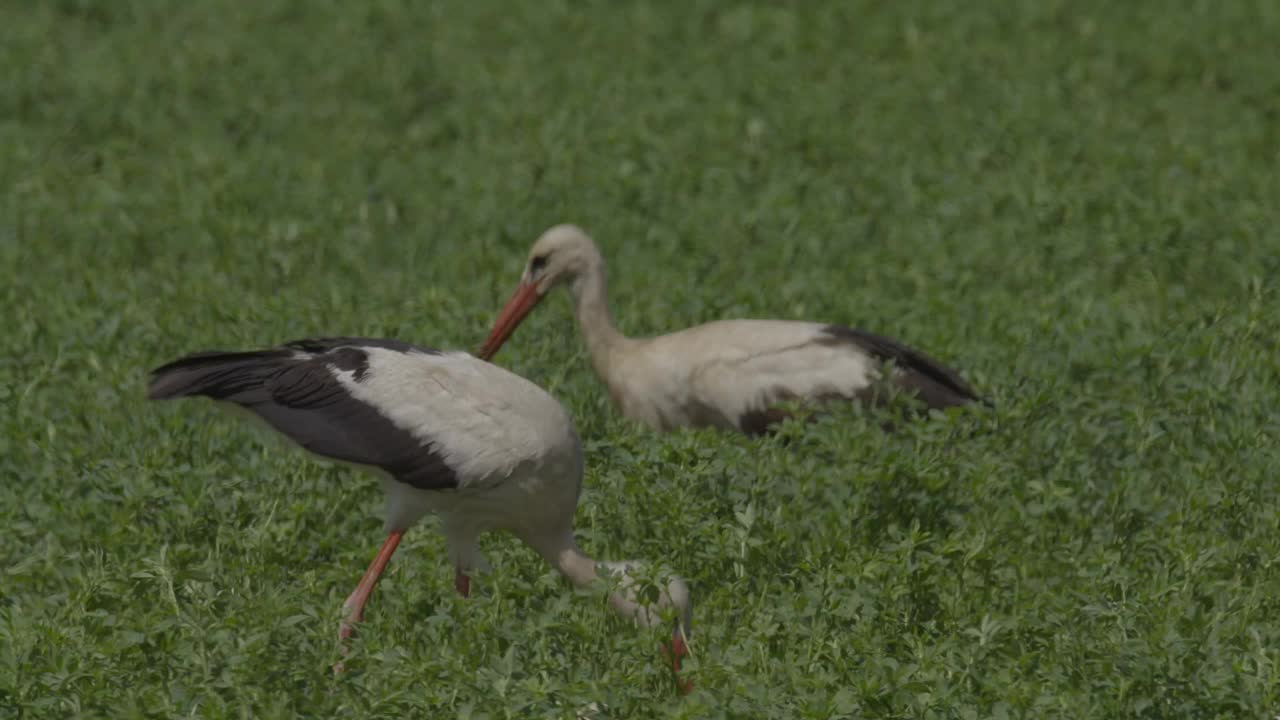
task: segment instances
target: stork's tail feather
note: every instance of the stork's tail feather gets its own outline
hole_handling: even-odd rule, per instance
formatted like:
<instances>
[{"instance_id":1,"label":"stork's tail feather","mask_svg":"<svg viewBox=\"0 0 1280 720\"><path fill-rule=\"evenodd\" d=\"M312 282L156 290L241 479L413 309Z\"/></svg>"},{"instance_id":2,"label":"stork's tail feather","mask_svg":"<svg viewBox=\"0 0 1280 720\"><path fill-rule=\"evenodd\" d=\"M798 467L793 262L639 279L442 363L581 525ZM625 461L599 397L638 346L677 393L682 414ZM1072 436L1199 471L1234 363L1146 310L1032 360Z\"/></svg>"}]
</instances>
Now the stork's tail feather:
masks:
<instances>
[{"instance_id":1,"label":"stork's tail feather","mask_svg":"<svg viewBox=\"0 0 1280 720\"><path fill-rule=\"evenodd\" d=\"M155 400L201 395L220 400L233 399L241 393L258 388L281 368L281 361L290 358L290 352L279 350L236 352L211 351L191 354L154 369L148 386L148 398Z\"/></svg>"}]
</instances>

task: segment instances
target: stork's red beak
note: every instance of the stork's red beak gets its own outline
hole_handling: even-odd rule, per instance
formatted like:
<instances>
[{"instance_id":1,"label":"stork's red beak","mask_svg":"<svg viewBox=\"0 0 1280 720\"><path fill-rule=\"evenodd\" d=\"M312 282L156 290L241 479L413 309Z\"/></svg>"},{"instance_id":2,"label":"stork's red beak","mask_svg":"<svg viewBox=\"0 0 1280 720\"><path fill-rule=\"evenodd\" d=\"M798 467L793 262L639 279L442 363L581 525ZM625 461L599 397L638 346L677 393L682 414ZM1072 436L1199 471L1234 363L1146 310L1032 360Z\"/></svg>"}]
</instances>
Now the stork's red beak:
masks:
<instances>
[{"instance_id":1,"label":"stork's red beak","mask_svg":"<svg viewBox=\"0 0 1280 720\"><path fill-rule=\"evenodd\" d=\"M478 354L479 359L488 361L493 357L522 321L532 310L542 298L535 283L522 281L500 312L490 334Z\"/></svg>"},{"instance_id":2,"label":"stork's red beak","mask_svg":"<svg viewBox=\"0 0 1280 720\"><path fill-rule=\"evenodd\" d=\"M689 654L681 631L678 627L674 632L670 643L664 643L662 648L664 656L670 663L677 691L680 695L687 695L693 688L693 680L683 680L679 677L682 659Z\"/></svg>"}]
</instances>

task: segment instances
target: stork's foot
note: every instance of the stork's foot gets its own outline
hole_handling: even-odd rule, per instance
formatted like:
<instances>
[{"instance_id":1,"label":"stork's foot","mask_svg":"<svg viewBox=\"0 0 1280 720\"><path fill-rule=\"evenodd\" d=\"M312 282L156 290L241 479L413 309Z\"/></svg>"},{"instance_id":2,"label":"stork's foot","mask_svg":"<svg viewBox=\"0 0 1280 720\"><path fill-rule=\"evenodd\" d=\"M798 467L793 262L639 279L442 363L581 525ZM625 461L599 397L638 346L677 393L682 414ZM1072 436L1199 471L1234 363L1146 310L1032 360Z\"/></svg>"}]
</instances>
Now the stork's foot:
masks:
<instances>
[{"instance_id":1,"label":"stork's foot","mask_svg":"<svg viewBox=\"0 0 1280 720\"><path fill-rule=\"evenodd\" d=\"M338 644L339 654L345 656L349 649L349 640L356 635L356 624L360 622L363 614L360 608L354 605L351 597L344 606L347 615L340 623L338 633ZM335 675L342 673L345 669L343 661L338 661L332 668Z\"/></svg>"}]
</instances>

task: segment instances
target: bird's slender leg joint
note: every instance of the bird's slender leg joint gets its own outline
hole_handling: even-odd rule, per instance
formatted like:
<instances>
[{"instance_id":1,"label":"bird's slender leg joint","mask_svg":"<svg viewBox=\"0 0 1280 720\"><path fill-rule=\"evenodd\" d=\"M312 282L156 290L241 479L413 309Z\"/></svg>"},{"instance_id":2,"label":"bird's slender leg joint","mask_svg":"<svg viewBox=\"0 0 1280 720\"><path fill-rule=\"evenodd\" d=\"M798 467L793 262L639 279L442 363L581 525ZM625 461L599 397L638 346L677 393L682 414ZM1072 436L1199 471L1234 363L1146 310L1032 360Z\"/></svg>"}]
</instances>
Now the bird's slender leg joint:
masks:
<instances>
[{"instance_id":1,"label":"bird's slender leg joint","mask_svg":"<svg viewBox=\"0 0 1280 720\"><path fill-rule=\"evenodd\" d=\"M402 538L403 531L396 531L389 534L383 544L356 587L343 605L347 615L340 624L339 635L340 650L345 654L347 641L355 632L355 624L362 620L365 607L373 590ZM335 672L341 672L343 664L339 663L333 667Z\"/></svg>"},{"instance_id":2,"label":"bird's slender leg joint","mask_svg":"<svg viewBox=\"0 0 1280 720\"><path fill-rule=\"evenodd\" d=\"M466 598L470 596L470 578L460 567L456 569L455 578L455 587L457 591L462 597Z\"/></svg>"}]
</instances>

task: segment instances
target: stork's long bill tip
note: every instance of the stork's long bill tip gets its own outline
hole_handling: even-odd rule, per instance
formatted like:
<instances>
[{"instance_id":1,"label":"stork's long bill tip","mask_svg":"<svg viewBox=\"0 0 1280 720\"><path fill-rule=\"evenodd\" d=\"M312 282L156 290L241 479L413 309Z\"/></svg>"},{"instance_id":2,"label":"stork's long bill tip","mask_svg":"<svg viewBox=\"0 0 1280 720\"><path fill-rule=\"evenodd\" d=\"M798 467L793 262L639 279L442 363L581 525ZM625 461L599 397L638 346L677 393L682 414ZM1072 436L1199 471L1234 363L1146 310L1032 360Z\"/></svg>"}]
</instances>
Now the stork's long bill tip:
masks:
<instances>
[{"instance_id":1,"label":"stork's long bill tip","mask_svg":"<svg viewBox=\"0 0 1280 720\"><path fill-rule=\"evenodd\" d=\"M499 313L490 334L477 354L480 359L487 361L491 359L529 313L542 298L535 284L522 281Z\"/></svg>"},{"instance_id":2,"label":"stork's long bill tip","mask_svg":"<svg viewBox=\"0 0 1280 720\"><path fill-rule=\"evenodd\" d=\"M678 628L673 635L669 643L664 643L662 647L664 657L669 661L671 668L677 692L681 695L688 695L693 690L693 680L681 679L680 674L683 658L688 655L688 650L681 632Z\"/></svg>"}]
</instances>

